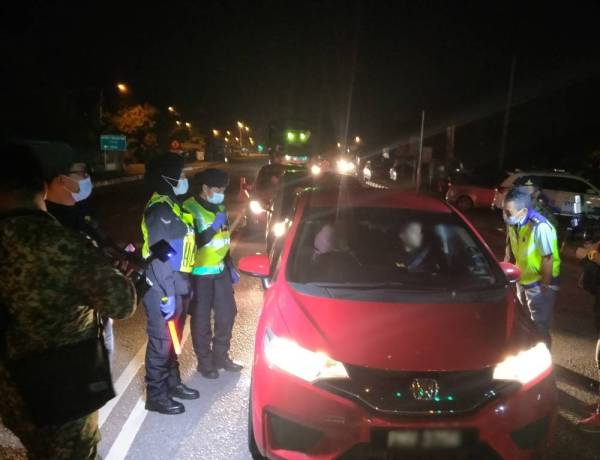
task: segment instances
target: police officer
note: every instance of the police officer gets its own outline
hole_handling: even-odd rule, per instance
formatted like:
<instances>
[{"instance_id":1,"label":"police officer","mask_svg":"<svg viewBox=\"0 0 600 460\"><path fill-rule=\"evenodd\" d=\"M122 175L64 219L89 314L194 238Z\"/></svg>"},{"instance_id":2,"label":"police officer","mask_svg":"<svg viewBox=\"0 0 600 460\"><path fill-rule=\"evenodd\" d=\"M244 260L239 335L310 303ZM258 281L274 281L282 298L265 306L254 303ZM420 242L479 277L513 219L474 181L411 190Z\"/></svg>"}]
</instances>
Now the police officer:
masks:
<instances>
[{"instance_id":1,"label":"police officer","mask_svg":"<svg viewBox=\"0 0 600 460\"><path fill-rule=\"evenodd\" d=\"M35 423L26 407L22 389L9 370L8 359L13 363L63 347L71 347L88 340L98 333L96 318L97 313L118 319L130 316L135 309L135 293L132 283L111 266L103 255L78 234L60 225L57 220L45 211L44 197L47 186L44 179L61 159L48 157L44 168L30 148L19 144L7 144L0 147L0 155L11 160L11 168L0 168L0 280L0 312L7 318L0 331L0 416L5 426L19 437L31 460L52 459L96 459L99 436L97 411L60 424L41 426Z\"/></svg>"},{"instance_id":2,"label":"police officer","mask_svg":"<svg viewBox=\"0 0 600 460\"><path fill-rule=\"evenodd\" d=\"M150 257L150 246L161 240L166 240L177 252L167 263L156 259L152 261L146 275L150 288L143 298L147 320L148 341L146 355L146 382L147 392L146 409L164 414L179 414L185 411L184 405L172 398L189 400L199 398L199 392L184 385L181 380L178 363L166 322L173 319L179 335L183 330L186 314L183 298L190 293L188 274L192 269L195 245L194 238L193 217L182 209L178 196L185 194L188 188L187 181L182 172L184 162L180 157L170 154L165 154L156 158L145 181L152 186L154 192L147 203L142 222L142 230L144 243L142 254L144 258Z\"/></svg>"},{"instance_id":3,"label":"police officer","mask_svg":"<svg viewBox=\"0 0 600 460\"><path fill-rule=\"evenodd\" d=\"M239 372L243 368L229 357L231 336L237 309L232 285L238 283L240 278L230 256L230 235L226 211L224 204L224 192L229 183L229 176L225 171L211 168L197 174L194 178L194 185L200 188L197 197L188 198L184 203L184 208L194 215L197 234L197 250L192 274L193 296L191 311L191 331L194 349L198 360L198 370L205 378L214 379L219 377L218 370L222 369L232 372ZM211 311L214 311L214 334L211 325Z\"/></svg>"},{"instance_id":4,"label":"police officer","mask_svg":"<svg viewBox=\"0 0 600 460\"><path fill-rule=\"evenodd\" d=\"M521 278L517 286L519 299L523 305L528 307L533 320L546 341L550 345L550 325L557 292L560 270L560 257L557 240L556 231L546 218L532 208L530 194L515 187L507 193L504 203L504 218L508 228L511 252L517 265L521 271Z\"/></svg>"}]
</instances>

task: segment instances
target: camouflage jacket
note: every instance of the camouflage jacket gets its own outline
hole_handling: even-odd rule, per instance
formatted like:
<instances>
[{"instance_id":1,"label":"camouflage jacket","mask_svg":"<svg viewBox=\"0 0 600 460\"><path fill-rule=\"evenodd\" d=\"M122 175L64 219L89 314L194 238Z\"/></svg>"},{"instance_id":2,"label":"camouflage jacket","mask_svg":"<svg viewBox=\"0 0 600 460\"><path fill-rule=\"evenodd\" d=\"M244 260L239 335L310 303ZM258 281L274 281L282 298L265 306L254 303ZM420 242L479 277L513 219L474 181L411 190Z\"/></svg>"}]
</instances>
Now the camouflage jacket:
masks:
<instances>
[{"instance_id":1,"label":"camouflage jacket","mask_svg":"<svg viewBox=\"0 0 600 460\"><path fill-rule=\"evenodd\" d=\"M94 310L105 316L119 319L130 316L134 311L136 302L135 293L132 283L111 266L104 256L80 235L63 227L50 215L41 211L26 212L21 215L0 218L0 308L8 317L5 327L6 347L9 357L16 358L30 353L77 342L94 336L97 330Z\"/></svg>"}]
</instances>

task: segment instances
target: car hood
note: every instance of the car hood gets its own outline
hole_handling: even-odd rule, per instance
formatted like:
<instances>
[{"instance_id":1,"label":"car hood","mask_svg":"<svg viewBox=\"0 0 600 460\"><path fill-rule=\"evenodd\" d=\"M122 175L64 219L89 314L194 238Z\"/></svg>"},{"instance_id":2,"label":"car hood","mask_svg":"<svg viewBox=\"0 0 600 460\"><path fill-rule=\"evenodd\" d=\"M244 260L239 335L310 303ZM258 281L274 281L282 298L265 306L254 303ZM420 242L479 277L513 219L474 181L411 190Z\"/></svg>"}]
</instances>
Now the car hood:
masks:
<instances>
[{"instance_id":1,"label":"car hood","mask_svg":"<svg viewBox=\"0 0 600 460\"><path fill-rule=\"evenodd\" d=\"M486 301L453 303L400 303L347 300L318 297L301 293L289 287L284 299L279 299L282 314L292 336L303 345L312 349L325 351L334 359L349 364L380 369L420 371L452 371L477 369L493 365L501 361L515 344L512 338L515 322L515 309L514 298L510 290L502 289L493 296L487 296ZM527 324L518 335L528 337Z\"/></svg>"}]
</instances>

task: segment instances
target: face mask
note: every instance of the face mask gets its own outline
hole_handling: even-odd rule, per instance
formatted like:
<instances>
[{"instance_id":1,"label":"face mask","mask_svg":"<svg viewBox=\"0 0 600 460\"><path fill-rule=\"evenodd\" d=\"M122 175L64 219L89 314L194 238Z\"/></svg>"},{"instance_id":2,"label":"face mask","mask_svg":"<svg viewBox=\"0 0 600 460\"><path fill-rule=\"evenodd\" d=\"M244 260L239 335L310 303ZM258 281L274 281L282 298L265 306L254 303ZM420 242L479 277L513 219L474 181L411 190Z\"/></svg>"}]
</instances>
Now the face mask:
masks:
<instances>
[{"instance_id":1,"label":"face mask","mask_svg":"<svg viewBox=\"0 0 600 460\"><path fill-rule=\"evenodd\" d=\"M224 193L213 192L213 193L207 200L209 203L217 205L223 203L225 197Z\"/></svg>"},{"instance_id":2,"label":"face mask","mask_svg":"<svg viewBox=\"0 0 600 460\"><path fill-rule=\"evenodd\" d=\"M82 201L86 199L91 195L92 189L92 182L90 177L77 181L67 176L66 177L72 181L78 183L79 187L79 192L70 192L73 198L77 202Z\"/></svg>"},{"instance_id":3,"label":"face mask","mask_svg":"<svg viewBox=\"0 0 600 460\"><path fill-rule=\"evenodd\" d=\"M187 193L189 186L188 180L187 178L183 178L178 181L177 186L173 188L175 195L183 195Z\"/></svg>"},{"instance_id":4,"label":"face mask","mask_svg":"<svg viewBox=\"0 0 600 460\"><path fill-rule=\"evenodd\" d=\"M516 216L504 216L504 220L507 225L511 225L514 226L522 224L522 223L525 219L527 215L523 216L524 217L519 217L515 215Z\"/></svg>"}]
</instances>

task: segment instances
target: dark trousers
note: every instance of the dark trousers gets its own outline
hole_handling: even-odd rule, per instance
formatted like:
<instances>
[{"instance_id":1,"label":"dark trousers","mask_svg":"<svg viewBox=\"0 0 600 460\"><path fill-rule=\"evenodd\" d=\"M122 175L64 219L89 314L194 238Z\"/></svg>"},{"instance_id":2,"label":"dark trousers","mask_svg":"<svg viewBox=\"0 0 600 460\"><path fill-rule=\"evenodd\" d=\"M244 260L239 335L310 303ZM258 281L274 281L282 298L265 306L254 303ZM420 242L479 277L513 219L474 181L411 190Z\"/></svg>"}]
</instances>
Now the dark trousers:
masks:
<instances>
[{"instance_id":1,"label":"dark trousers","mask_svg":"<svg viewBox=\"0 0 600 460\"><path fill-rule=\"evenodd\" d=\"M197 356L200 368L211 368L213 363L221 361L228 356L233 326L237 310L234 297L233 286L227 269L220 275L192 276L193 297L191 309L191 333L194 350ZM214 334L211 324L211 311L214 311Z\"/></svg>"},{"instance_id":2,"label":"dark trousers","mask_svg":"<svg viewBox=\"0 0 600 460\"><path fill-rule=\"evenodd\" d=\"M160 311L161 291L150 289L144 297L143 301L148 319L148 340L145 359L146 375L145 379L148 399L157 400L166 398L170 389L181 383L179 365L168 330L167 322L163 319ZM176 296L177 308L174 318L180 339L182 334L186 316L182 296Z\"/></svg>"}]
</instances>

